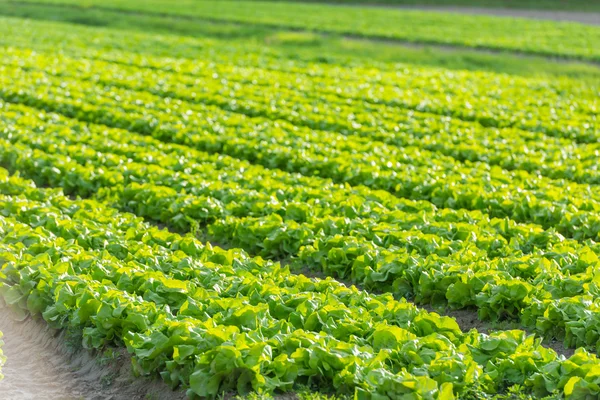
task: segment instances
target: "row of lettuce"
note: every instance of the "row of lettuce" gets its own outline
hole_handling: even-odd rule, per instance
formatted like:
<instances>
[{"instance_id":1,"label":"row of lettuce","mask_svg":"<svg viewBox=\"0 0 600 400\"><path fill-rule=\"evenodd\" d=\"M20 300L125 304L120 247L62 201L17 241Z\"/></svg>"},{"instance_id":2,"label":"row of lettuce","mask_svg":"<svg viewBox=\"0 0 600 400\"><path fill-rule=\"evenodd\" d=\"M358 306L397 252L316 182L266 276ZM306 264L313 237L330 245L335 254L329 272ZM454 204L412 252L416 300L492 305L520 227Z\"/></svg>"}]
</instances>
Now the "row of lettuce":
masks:
<instances>
[{"instance_id":1,"label":"row of lettuce","mask_svg":"<svg viewBox=\"0 0 600 400\"><path fill-rule=\"evenodd\" d=\"M569 138L581 142L597 142L593 125L598 87L588 82L511 77L500 75L411 67L386 72L376 68L345 68L338 66L308 65L286 68L275 63L264 65L261 60L247 61L249 54L242 52L230 58L229 63L212 56L200 64L190 60L175 60L175 65L156 58L128 59L126 53L106 54L88 49L81 55L78 48L64 54L48 54L32 52L26 47L9 47L3 64L18 64L23 67L45 70L63 76L79 76L87 80L103 81L115 85L126 85L185 100L212 102L252 115L262 115L285 120L300 126L353 133L359 124L364 133L381 134L381 121L388 125L402 123L416 111L418 116L451 117L454 121L479 122L474 127L515 127L518 136L544 132L547 136Z\"/></svg>"},{"instance_id":2,"label":"row of lettuce","mask_svg":"<svg viewBox=\"0 0 600 400\"><path fill-rule=\"evenodd\" d=\"M119 63L123 67L142 66L153 70L154 74L176 73L185 84L192 78L205 80L213 87L215 79L224 89L221 94L226 97L240 79L261 94L276 85L281 94L286 96L302 94L303 101L295 106L302 107L304 103L325 98L341 108L347 102L360 101L366 109L381 112L408 109L470 121L478 121L487 126L520 126L524 129L575 138L581 141L593 141L593 127L585 126L593 121L598 87L590 82L567 79L527 78L497 74L447 70L388 64L349 66L284 59L275 55L259 53L254 48L222 48L224 43L170 36L146 35L131 33L127 39L120 40L119 35L109 31L47 23L10 19L2 27L3 39L8 63L16 48L50 51L60 45L62 55L52 54L59 59L51 62L58 64L62 62L61 58L85 58ZM291 115L285 110L290 107L277 98L271 97L283 110L270 110L274 113L280 112L307 124L326 126L330 121L317 115ZM368 113L364 112L356 116L357 121L369 125ZM46 65L48 56L32 54L32 61L41 58ZM328 111L328 104L320 104L328 115L335 116L335 109ZM207 88L196 92L201 97L204 90L212 91L216 88ZM81 41L81 34L91 38L89 42ZM245 93L250 101L258 97ZM338 124L348 122L337 117ZM36 37L51 29L43 38ZM156 81L148 87L157 87Z\"/></svg>"},{"instance_id":3,"label":"row of lettuce","mask_svg":"<svg viewBox=\"0 0 600 400\"><path fill-rule=\"evenodd\" d=\"M386 192L336 184L329 180L262 168L227 156L204 153L188 147L166 143L150 137L80 122L20 105L5 104L1 132L0 161L10 170L34 179L38 185L60 187L69 195L92 196L115 207L167 225L179 231L194 231L199 227L209 233L209 239L242 248L271 259L287 258L295 269L307 268L360 284L367 289L391 292L396 296L413 298L420 303L448 304L460 308L476 306L482 319L519 321L524 326L548 337L564 340L568 347L585 346L596 351L598 347L600 313L596 273L600 248L594 241L569 239L553 230L533 224L520 224L505 218L492 218L478 211L439 209L429 203L400 199Z\"/></svg>"},{"instance_id":4,"label":"row of lettuce","mask_svg":"<svg viewBox=\"0 0 600 400\"><path fill-rule=\"evenodd\" d=\"M246 60L250 55L242 52L233 56L234 66L213 56L199 65L194 61L168 59L148 57L130 58L124 53L107 54L89 49L72 48L62 55L33 52L25 46L7 48L3 64L17 64L28 69L43 70L62 76L80 76L85 79L134 88L142 88L156 94L196 102L207 102L253 116L265 116L312 128L352 134L382 135L408 120L432 118L451 120L456 127L477 129L477 137L492 130L484 127L508 128L518 140L523 135L530 143L543 134L552 138L565 138L585 143L596 143L598 136L594 126L598 87L573 80L548 81L543 79L523 78L468 72L450 72L431 68L423 69L412 67L389 72L378 69L327 67L318 64L284 68L274 63L265 65L261 60ZM421 127L421 134L437 130Z\"/></svg>"},{"instance_id":5,"label":"row of lettuce","mask_svg":"<svg viewBox=\"0 0 600 400\"><path fill-rule=\"evenodd\" d=\"M421 43L430 43L530 53L553 56L574 57L600 61L600 52L595 45L600 39L600 27L576 23L487 16L462 15L441 12L345 6L326 4L297 4L282 2L249 2L245 1L185 0L174 3L164 0L153 1L151 5L141 0L136 0L125 3L118 0L92 0L87 3L87 7L146 14L150 16L169 15L177 17L206 19L261 27L266 26L377 38L393 39ZM70 8L81 4L76 0L22 0L24 2Z\"/></svg>"},{"instance_id":6,"label":"row of lettuce","mask_svg":"<svg viewBox=\"0 0 600 400\"><path fill-rule=\"evenodd\" d=\"M389 191L397 196L418 200L425 200L444 208L481 210L494 217L508 217L519 222L533 222L547 228L554 227L563 235L576 238L597 238L600 227L598 215L600 208L600 195L588 184L579 184L568 180L547 178L523 171L508 171L479 162L459 162L452 158L415 147L394 147L390 149L365 141L346 141L317 132L281 129L278 122L262 118L256 119L233 113L223 113L218 107L172 101L146 93L112 87L108 89L85 81L59 79L42 72L33 72L27 69L10 67L3 75L1 97L11 102L24 104L49 111L56 111L84 122L99 123L153 136L164 141L179 143L205 151L223 153L271 168L277 168L306 175L315 175L341 182Z\"/></svg>"},{"instance_id":7,"label":"row of lettuce","mask_svg":"<svg viewBox=\"0 0 600 400\"><path fill-rule=\"evenodd\" d=\"M545 156L536 159L537 153L511 156L502 151L495 156L504 169L487 162L482 162L469 154L483 154L478 151L479 146L460 145L452 151L452 156L446 155L420 147L417 141L402 147L373 140L367 136L357 137L296 127L262 118L232 119L232 114L213 107L196 107L192 111L199 114L193 119L200 119L204 115L221 116L231 130L244 132L242 125L256 130L245 134L247 140L235 149L228 149L232 154L262 163L257 154L244 152L247 146L269 138L269 147L263 150L274 156L269 158L267 166L290 170L301 170L306 173L324 175L343 181L380 188L406 195L426 197L428 193L410 192L419 182L418 177L425 172L434 173L441 170L447 170L454 176L466 171L471 179L463 178L460 183L472 185L473 181L481 183L481 176L492 175L488 190L502 191L506 185L505 179L510 179L521 186L526 180L528 191L521 195L530 195L533 190L543 190L552 193L554 188L579 193L587 189L587 185L597 183L599 177L596 160L598 151L593 144L585 148L580 146L573 152L566 151L568 144L556 143L552 149L544 148L540 150ZM73 99L84 91L74 91L69 87L70 98L62 97L63 93L53 93L61 105L39 100L41 93L24 93L7 87L3 94L7 100L38 106L76 116L74 108L78 103ZM140 115L139 110L126 109L135 117L136 130L151 133L157 129L147 127L154 117L164 115L164 110L158 110L150 116ZM223 147L223 141L229 139L230 135L219 135L220 139L212 139L207 145L206 141L195 144L200 148L215 151ZM290 143L303 149L302 158L292 158ZM216 129L214 123L209 126L189 127L188 132L203 129L212 133ZM97 115L84 118L104 122L107 115ZM339 170L341 159L353 167ZM393 173L399 170L408 172L401 179ZM175 120L176 116L162 121L163 127ZM434 181L427 186L419 191L433 190ZM154 104L158 98L149 98L147 103ZM406 136L397 134L388 136L402 139ZM123 97L121 92L116 92L113 99ZM537 176L541 171L548 178ZM566 201L555 195L552 199ZM124 120L118 126L128 126ZM516 166L527 166L522 170ZM439 139L433 140L434 145Z\"/></svg>"},{"instance_id":8,"label":"row of lettuce","mask_svg":"<svg viewBox=\"0 0 600 400\"><path fill-rule=\"evenodd\" d=\"M292 274L275 263L249 257L241 250L224 250L203 245L191 236L182 236L149 226L133 215L121 213L93 200L71 200L56 189L37 189L32 182L2 170L0 184L0 257L2 261L1 296L8 305L25 313L40 314L52 327L81 329L85 346L96 349L109 344L125 345L133 357L136 370L143 374L159 374L169 385L189 387L190 396L212 396L232 388L239 392L289 390L296 384L309 382L367 398L397 397L410 394L415 398L450 399L456 396L488 396L518 384L524 392L542 395L561 390L570 399L599 393L596 377L599 360L581 349L567 359L542 346L539 340L520 331L505 331L484 335L473 330L464 334L453 319L420 310L406 301L396 301L389 295L373 295L330 279L321 280Z\"/></svg>"},{"instance_id":9,"label":"row of lettuce","mask_svg":"<svg viewBox=\"0 0 600 400\"><path fill-rule=\"evenodd\" d=\"M346 68L337 65L291 62L259 56L250 51L216 53L216 45L198 41L202 51L196 55L204 61L147 56L148 48L137 42L135 35L128 39L131 43L116 43L112 35L90 31L67 33L55 28L40 44L38 24L19 26L20 30L5 32L19 48L6 48L3 64L36 71L43 70L58 78L55 82L80 77L109 91L113 88L155 94L139 100L143 103L174 100L176 106L192 112L188 103L212 105L223 109L218 113L226 118L232 113L262 118L254 121L257 125L276 119L278 130L290 131L299 128L319 129L318 135L326 134L329 142L343 143L348 136L362 144L374 139L388 146L417 147L443 154L461 161L480 161L512 170L517 169L558 179L568 179L583 183L598 183L597 166L594 162L598 150L597 119L598 86L571 80L552 81L467 72L451 72L434 69L405 68L386 71L379 68ZM379 155L380 159L399 158L399 150L392 147ZM76 41L76 34L92 35L93 43L84 45ZM157 49L166 47L159 37L146 35L144 45L155 40ZM311 139L311 130L301 129L292 138ZM121 47L127 45L128 52L106 51L106 46ZM59 42L64 54L58 55L53 51ZM186 42L186 51L193 52L195 48ZM205 112L216 112L213 107L199 109ZM36 51L22 50L31 45ZM177 41L173 41L172 49L177 49ZM346 144L348 151L357 148Z\"/></svg>"}]
</instances>

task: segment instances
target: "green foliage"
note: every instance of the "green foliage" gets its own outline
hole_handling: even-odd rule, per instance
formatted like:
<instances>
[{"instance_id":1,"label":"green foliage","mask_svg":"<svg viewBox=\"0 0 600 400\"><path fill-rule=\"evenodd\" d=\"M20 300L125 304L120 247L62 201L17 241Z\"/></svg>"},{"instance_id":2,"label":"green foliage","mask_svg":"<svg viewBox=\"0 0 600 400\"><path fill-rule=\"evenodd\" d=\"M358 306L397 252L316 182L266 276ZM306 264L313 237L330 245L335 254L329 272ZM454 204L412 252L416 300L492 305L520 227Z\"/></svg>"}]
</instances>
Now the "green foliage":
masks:
<instances>
[{"instance_id":1,"label":"green foliage","mask_svg":"<svg viewBox=\"0 0 600 400\"><path fill-rule=\"evenodd\" d=\"M526 385L541 394L564 389L566 393L596 393L586 377L593 372L598 360L581 349L567 361L521 331L498 332L488 336L476 332L462 333L453 320L420 310L405 302L397 302L388 295L374 296L331 280L310 279L292 274L275 264L248 257L243 253L204 247L191 236L185 237L152 228L130 214L121 214L91 200L68 200L59 191L34 189L30 182L4 174L1 207L7 215L1 220L2 297L8 305L41 314L54 327L82 328L84 346L92 348L123 342L135 357L135 369L142 374L159 373L171 386L189 385L191 395L214 396L224 390L288 390L305 376L327 382L342 391L355 390L359 396L377 392L390 397L416 392L427 398L452 398L453 393L476 390L493 393L514 384ZM72 239L86 231L85 241ZM23 193L18 197L7 193Z\"/></svg>"},{"instance_id":2,"label":"green foliage","mask_svg":"<svg viewBox=\"0 0 600 400\"><path fill-rule=\"evenodd\" d=\"M264 396L308 388L360 399L407 398L422 399L491 398L495 396L562 396L572 399L598 396L599 361L593 353L600 349L599 262L600 207L596 86L570 79L555 80L391 65L344 65L293 59L210 41L99 30L44 30L48 25L22 21L0 27L5 44L0 72L0 195L0 297L21 315L39 314L52 326L79 332L85 348L127 347L138 375L160 376L169 386L185 388L191 397L215 397L231 392ZM477 309L480 319L516 323L530 331L506 330L488 334L461 330L456 320L419 309L404 298L423 304ZM562 339L568 347L581 347L568 359L541 345L542 337ZM199 242L198 235L243 249L224 250ZM290 270L315 270L326 280L294 274ZM304 41L302 34L279 40ZM146 219L172 230L149 226ZM348 287L333 278L360 285Z\"/></svg>"},{"instance_id":3,"label":"green foliage","mask_svg":"<svg viewBox=\"0 0 600 400\"><path fill-rule=\"evenodd\" d=\"M150 7L146 1L138 0L124 2L120 0L93 0L85 2L87 7L111 9L155 15L165 14L182 18L195 18L264 26L332 33L384 39L391 39L422 43L431 43L476 48L494 49L545 55L600 60L600 50L595 45L600 39L600 27L575 23L495 17L384 8L374 8L324 4L307 4L288 2L197 0L180 0L174 3L166 0L155 0ZM43 0L47 4L69 5L77 8L81 3L77 0Z\"/></svg>"},{"instance_id":4,"label":"green foliage","mask_svg":"<svg viewBox=\"0 0 600 400\"><path fill-rule=\"evenodd\" d=\"M437 45L412 45L361 38L350 39L330 34L318 34L306 31L292 31L275 27L204 21L200 23L192 19L183 19L176 16L124 13L111 9L69 7L41 3L5 2L0 1L0 15L51 21L62 21L80 25L109 27L130 31L152 32L171 35L174 39L180 35L223 40L222 46L241 45L258 53L275 51L290 58L311 61L346 64L392 62L441 67L456 70L488 71L526 76L566 76L592 80L600 78L600 70L596 65L574 61L549 62L548 57L518 54L502 51L496 54L476 49L446 47ZM190 59L199 49L192 45L183 54ZM146 47L146 51L164 52L164 47ZM49 24L48 30L57 30L56 24ZM6 24L15 24L14 20Z\"/></svg>"}]
</instances>

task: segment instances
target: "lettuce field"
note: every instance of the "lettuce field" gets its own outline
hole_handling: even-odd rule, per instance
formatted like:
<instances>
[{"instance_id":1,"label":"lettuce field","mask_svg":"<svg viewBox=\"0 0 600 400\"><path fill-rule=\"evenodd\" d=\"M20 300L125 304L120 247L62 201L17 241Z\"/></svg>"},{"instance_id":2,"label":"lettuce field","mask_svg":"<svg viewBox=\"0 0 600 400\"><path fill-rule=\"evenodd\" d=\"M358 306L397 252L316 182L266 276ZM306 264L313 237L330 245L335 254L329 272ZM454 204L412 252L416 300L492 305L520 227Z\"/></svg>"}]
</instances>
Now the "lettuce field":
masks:
<instances>
[{"instance_id":1,"label":"lettuce field","mask_svg":"<svg viewBox=\"0 0 600 400\"><path fill-rule=\"evenodd\" d=\"M97 355L109 349L125 352L137 379L156 379L188 398L237 397L395 399L598 399L600 395L600 256L600 75L512 74L383 61L357 57L327 57L308 48L294 56L277 47L231 39L138 31L0 16L0 311L19 321L37 317L58 331L75 332L80 347ZM600 52L600 28L581 24L518 21L524 27L501 37L508 23L490 16L463 24L464 31L418 33L410 28L375 23L353 27L351 8L323 30L389 37L419 42L446 41L472 49L482 47L587 60L594 71ZM282 14L321 6L259 3L263 25L293 25L280 36L302 48L315 37L296 30L320 25L330 15ZM204 1L187 17L247 22L253 2ZM87 5L130 14L144 6L143 2L91 2ZM7 377L11 365L9 334L0 341L0 366ZM184 12L190 0L172 6L156 0L155 12ZM484 24L478 43L468 39ZM545 39L535 32L548 29Z\"/></svg>"}]
</instances>

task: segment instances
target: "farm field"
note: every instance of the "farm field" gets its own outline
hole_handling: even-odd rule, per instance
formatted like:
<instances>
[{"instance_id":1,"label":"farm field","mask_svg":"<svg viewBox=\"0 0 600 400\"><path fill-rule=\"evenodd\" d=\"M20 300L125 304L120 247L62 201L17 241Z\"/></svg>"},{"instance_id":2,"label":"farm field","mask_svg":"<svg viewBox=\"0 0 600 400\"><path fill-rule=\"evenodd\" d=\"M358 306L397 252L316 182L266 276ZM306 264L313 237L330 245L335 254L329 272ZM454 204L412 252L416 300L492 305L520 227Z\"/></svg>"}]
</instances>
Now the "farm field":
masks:
<instances>
[{"instance_id":1,"label":"farm field","mask_svg":"<svg viewBox=\"0 0 600 400\"><path fill-rule=\"evenodd\" d=\"M175 2L160 0L134 0L126 2L119 0L87 0L84 8L96 8L154 15L168 15L186 18L199 18L200 22L217 21L314 31L319 32L421 43L428 43L496 50L508 50L526 53L600 61L600 50L597 44L600 40L599 27L576 23L480 16L463 15L459 14L383 8L363 8L354 6L231 0L179 0ZM67 7L81 8L80 0L20 0L17 4L37 3Z\"/></svg>"},{"instance_id":2,"label":"farm field","mask_svg":"<svg viewBox=\"0 0 600 400\"><path fill-rule=\"evenodd\" d=\"M332 18L333 6L277 2L229 1L86 1L39 1L0 5L0 109L0 321L42 321L75 349L108 364L126 361L132 377L102 375L100 388L115 398L175 398L496 399L592 399L600 396L600 189L600 127L598 119L600 92L600 27L582 24L475 16L456 19L440 13L343 8ZM11 357L5 360L0 332L1 397L18 399L24 390L11 375ZM461 49L411 49L367 41L382 34L396 40L459 45ZM441 27L424 35L409 24ZM347 42L339 33L365 37L367 42ZM476 53L478 46L503 50L501 54ZM168 34L174 16L183 21Z\"/></svg>"}]
</instances>

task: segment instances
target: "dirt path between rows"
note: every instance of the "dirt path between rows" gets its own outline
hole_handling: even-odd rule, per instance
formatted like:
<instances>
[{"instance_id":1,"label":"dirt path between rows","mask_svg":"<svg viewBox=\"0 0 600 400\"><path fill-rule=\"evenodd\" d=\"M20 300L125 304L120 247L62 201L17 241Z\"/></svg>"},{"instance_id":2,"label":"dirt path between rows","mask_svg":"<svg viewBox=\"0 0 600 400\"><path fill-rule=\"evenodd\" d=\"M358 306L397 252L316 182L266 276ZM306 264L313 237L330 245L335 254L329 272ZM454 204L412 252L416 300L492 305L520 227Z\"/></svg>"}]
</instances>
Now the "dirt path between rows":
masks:
<instances>
[{"instance_id":1,"label":"dirt path between rows","mask_svg":"<svg viewBox=\"0 0 600 400\"><path fill-rule=\"evenodd\" d=\"M455 6L445 7L426 7L421 6L417 7L402 7L404 8L455 13L471 15L482 15L497 16L512 17L543 20L562 21L567 21L593 25L600 25L600 13L588 12L566 11L542 10L499 9L491 8L467 7L459 7Z\"/></svg>"},{"instance_id":2,"label":"dirt path between rows","mask_svg":"<svg viewBox=\"0 0 600 400\"><path fill-rule=\"evenodd\" d=\"M480 333L489 335L493 332L512 329L523 330L529 334L538 334L532 331L525 329L515 321L511 323L505 323L504 327L489 321L483 321L478 318L478 313L476 308L454 309L447 307L436 308L428 304L421 304L410 300L408 301L423 310L452 318L456 321L462 331L465 332L475 329ZM555 339L551 339L543 341L542 345L553 350L559 355L565 356L567 358L574 354L575 349L565 347L563 342ZM301 274L310 278L327 279L328 275L321 271L317 271L307 267L294 269L293 267L289 270L295 274ZM349 280L333 278L342 283L347 287L355 286L361 290L366 290L360 284L356 284ZM289 259L276 260L284 267L291 267ZM382 292L372 289L368 292L375 294L382 294Z\"/></svg>"},{"instance_id":3,"label":"dirt path between rows","mask_svg":"<svg viewBox=\"0 0 600 400\"><path fill-rule=\"evenodd\" d=\"M50 335L46 338L42 336L45 332L39 328L34 331L24 332L23 327L28 323L17 323L2 314L0 318L0 329L4 334L4 342L3 351L8 361L3 368L4 380L0 382L0 391L2 398L11 399L32 399L36 398L69 399L78 399L84 397L85 391L76 387L76 379L64 357L50 349L52 339Z\"/></svg>"},{"instance_id":4,"label":"dirt path between rows","mask_svg":"<svg viewBox=\"0 0 600 400\"><path fill-rule=\"evenodd\" d=\"M334 6L348 6L366 8L383 8L405 10L431 11L473 15L482 15L519 18L543 20L575 22L592 25L600 25L600 13L596 12L569 11L551 10L538 10L495 8L452 6L430 6L424 5L414 6L410 5L370 4L352 4L328 3Z\"/></svg>"},{"instance_id":5,"label":"dirt path between rows","mask_svg":"<svg viewBox=\"0 0 600 400\"><path fill-rule=\"evenodd\" d=\"M84 399L95 400L181 399L185 398L184 392L173 392L160 381L134 377L131 368L131 363L125 351L117 353L102 365L101 357L86 350L69 348L65 332L53 330L44 321L28 318L22 322L16 322L6 309L0 309L0 329L4 334L4 342L3 351L8 360L1 370L5 377L0 383L0 399L5 400L27 400L31 399L74 400Z\"/></svg>"}]
</instances>

